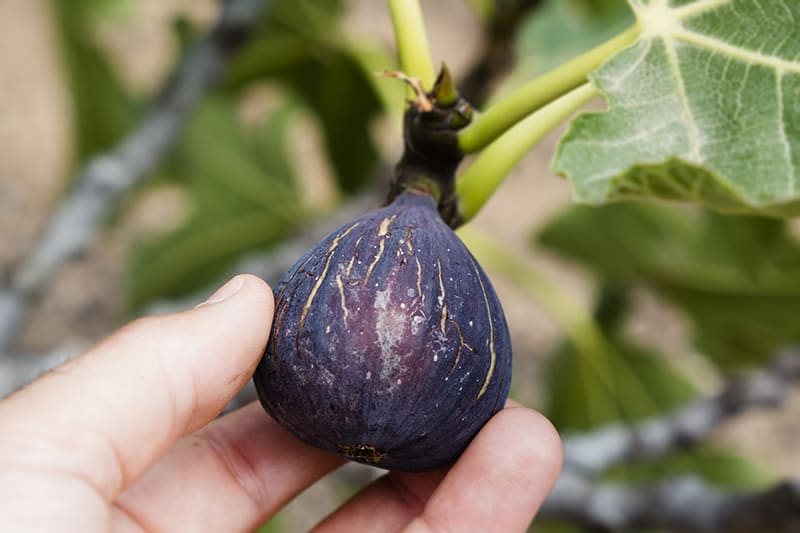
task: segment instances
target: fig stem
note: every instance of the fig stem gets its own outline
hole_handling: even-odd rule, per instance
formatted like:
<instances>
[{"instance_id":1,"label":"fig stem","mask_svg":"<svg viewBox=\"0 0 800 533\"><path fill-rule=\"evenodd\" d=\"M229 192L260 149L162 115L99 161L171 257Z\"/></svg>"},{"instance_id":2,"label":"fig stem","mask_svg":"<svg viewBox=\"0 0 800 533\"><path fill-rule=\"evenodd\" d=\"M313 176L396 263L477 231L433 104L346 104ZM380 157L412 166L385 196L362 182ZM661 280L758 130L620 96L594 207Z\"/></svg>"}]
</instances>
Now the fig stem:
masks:
<instances>
[{"instance_id":1,"label":"fig stem","mask_svg":"<svg viewBox=\"0 0 800 533\"><path fill-rule=\"evenodd\" d=\"M458 210L458 200L455 194L455 173L463 157L458 147L457 132L471 122L474 113L471 104L459 96L447 67L443 64L439 76L430 91L422 94L416 79L400 73L387 73L405 80L415 88L417 99L412 100L404 115L403 135L404 141L404 152L396 167L387 198L387 204L391 202L405 190L415 190L429 194L437 201L437 208L442 218L452 229L461 224L461 216Z\"/></svg>"},{"instance_id":2,"label":"fig stem","mask_svg":"<svg viewBox=\"0 0 800 533\"><path fill-rule=\"evenodd\" d=\"M613 55L635 42L639 37L641 30L638 24L634 25L610 40L543 75L531 81L492 106L474 120L472 124L459 133L459 147L464 154L476 152L487 146L519 122L546 104L586 82L589 74Z\"/></svg>"},{"instance_id":3,"label":"fig stem","mask_svg":"<svg viewBox=\"0 0 800 533\"><path fill-rule=\"evenodd\" d=\"M586 83L540 109L515 125L482 151L470 166L456 180L456 194L459 201L459 211L464 222L472 219L492 195L520 159L525 155L545 136L554 128L598 94L593 85Z\"/></svg>"},{"instance_id":4,"label":"fig stem","mask_svg":"<svg viewBox=\"0 0 800 533\"><path fill-rule=\"evenodd\" d=\"M434 84L436 77L436 72L433 65L425 27L420 5L418 0L388 0L388 5L391 15L396 41L401 69L407 76L419 79L423 87L430 89Z\"/></svg>"}]
</instances>

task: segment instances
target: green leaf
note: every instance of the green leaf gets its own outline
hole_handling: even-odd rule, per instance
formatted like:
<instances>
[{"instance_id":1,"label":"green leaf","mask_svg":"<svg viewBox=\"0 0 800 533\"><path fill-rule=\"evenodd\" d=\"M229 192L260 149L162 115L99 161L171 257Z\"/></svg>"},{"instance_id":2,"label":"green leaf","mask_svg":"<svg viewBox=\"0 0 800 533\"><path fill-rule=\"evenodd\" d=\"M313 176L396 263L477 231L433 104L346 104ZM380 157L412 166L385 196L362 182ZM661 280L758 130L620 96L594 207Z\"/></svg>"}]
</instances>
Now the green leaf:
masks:
<instances>
[{"instance_id":1,"label":"green leaf","mask_svg":"<svg viewBox=\"0 0 800 533\"><path fill-rule=\"evenodd\" d=\"M579 206L553 219L539 234L540 243L588 267L601 279L623 284L637 283L646 285L686 312L693 323L694 341L699 350L725 369L761 363L773 357L778 349L800 340L800 322L796 318L800 312L800 244L791 236L783 222L773 219L725 216L708 212L692 212L659 205L630 202L594 208Z\"/></svg>"},{"instance_id":2,"label":"green leaf","mask_svg":"<svg viewBox=\"0 0 800 533\"><path fill-rule=\"evenodd\" d=\"M650 461L631 463L614 467L604 477L609 480L623 482L627 484L641 484L681 475L693 475L701 478L711 485L739 490L757 490L775 482L774 477L752 461L732 451L702 446L688 451L678 452Z\"/></svg>"},{"instance_id":3,"label":"green leaf","mask_svg":"<svg viewBox=\"0 0 800 533\"><path fill-rule=\"evenodd\" d=\"M285 84L300 97L309 109L315 114L323 133L326 152L335 173L339 187L346 192L352 192L364 186L372 176L379 155L371 136L371 124L384 108L385 94L377 88L374 73L365 71L365 64L375 65L375 56L342 34L338 20L341 14L341 2L330 0L323 2L301 3L283 0L272 8L259 29L258 38L235 58L230 69L229 84L233 89L257 80L272 80Z\"/></svg>"},{"instance_id":4,"label":"green leaf","mask_svg":"<svg viewBox=\"0 0 800 533\"><path fill-rule=\"evenodd\" d=\"M658 354L628 343L614 335L607 340L602 354L587 354L578 352L571 344L564 344L552 357L548 375L549 395L545 412L559 430L583 430L614 421L633 421L678 407L694 397L694 391L690 384ZM597 361L605 361L603 368L598 368Z\"/></svg>"},{"instance_id":5,"label":"green leaf","mask_svg":"<svg viewBox=\"0 0 800 533\"><path fill-rule=\"evenodd\" d=\"M293 89L316 114L322 128L327 154L335 171L339 186L346 192L356 191L370 180L379 155L371 137L371 123L378 115L382 108L380 100L359 64L350 54L341 53L328 56L319 61L298 65L285 73L285 78Z\"/></svg>"},{"instance_id":6,"label":"green leaf","mask_svg":"<svg viewBox=\"0 0 800 533\"><path fill-rule=\"evenodd\" d=\"M800 3L771 0L700 0L694 1L630 0L643 34L635 44L613 57L590 78L609 101L608 111L584 114L573 121L559 148L552 167L569 178L579 201L599 203L622 198L643 197L694 202L722 211L787 216L800 214L800 14Z\"/></svg>"},{"instance_id":7,"label":"green leaf","mask_svg":"<svg viewBox=\"0 0 800 533\"><path fill-rule=\"evenodd\" d=\"M545 0L521 26L517 39L518 64L515 69L523 79L546 72L611 38L633 23L633 16L625 0Z\"/></svg>"},{"instance_id":8,"label":"green leaf","mask_svg":"<svg viewBox=\"0 0 800 533\"><path fill-rule=\"evenodd\" d=\"M254 37L250 43L233 58L228 68L228 80L231 85L235 86L272 76L280 76L284 69L296 64L305 62L318 53L323 53L328 48L337 48L341 42L333 38L338 26L338 19L342 13L341 0L323 0L299 3L293 0L279 0L272 3L254 33Z\"/></svg>"},{"instance_id":9,"label":"green leaf","mask_svg":"<svg viewBox=\"0 0 800 533\"><path fill-rule=\"evenodd\" d=\"M110 9L97 0L51 0L51 6L59 38L59 44L69 85L69 91L72 103L75 151L79 162L113 145L131 125L136 112L136 105L111 67L105 55L92 39L94 18L98 9ZM113 5L123 4L118 0Z\"/></svg>"},{"instance_id":10,"label":"green leaf","mask_svg":"<svg viewBox=\"0 0 800 533\"><path fill-rule=\"evenodd\" d=\"M204 287L214 281L230 267L233 261L244 253L275 243L296 227L301 214L299 195L287 154L286 137L294 107L290 105L281 108L265 120L263 127L253 132L243 131L239 124L232 101L218 98L211 100L201 108L189 126L172 167L188 185L194 204L194 212L184 224L173 231L140 245L133 255L129 269L128 301L131 308L135 309L156 298L177 297Z\"/></svg>"}]
</instances>

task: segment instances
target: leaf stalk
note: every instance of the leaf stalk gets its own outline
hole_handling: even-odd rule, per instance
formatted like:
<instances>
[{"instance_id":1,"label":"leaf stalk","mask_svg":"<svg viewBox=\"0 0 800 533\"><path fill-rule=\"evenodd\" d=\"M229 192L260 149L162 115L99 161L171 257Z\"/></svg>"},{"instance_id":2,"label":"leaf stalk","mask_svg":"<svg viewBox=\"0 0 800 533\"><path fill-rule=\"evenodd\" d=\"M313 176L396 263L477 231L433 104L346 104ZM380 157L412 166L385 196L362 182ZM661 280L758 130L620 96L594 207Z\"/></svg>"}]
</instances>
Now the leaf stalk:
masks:
<instances>
[{"instance_id":1,"label":"leaf stalk","mask_svg":"<svg viewBox=\"0 0 800 533\"><path fill-rule=\"evenodd\" d=\"M410 77L418 78L426 89L430 89L435 82L436 74L433 64L420 5L418 0L388 0L388 5L391 15L398 50L400 66L404 73Z\"/></svg>"},{"instance_id":2,"label":"leaf stalk","mask_svg":"<svg viewBox=\"0 0 800 533\"><path fill-rule=\"evenodd\" d=\"M587 76L613 55L632 44L639 37L641 29L637 23L619 35L576 58L528 83L491 107L475 119L471 125L459 133L459 147L465 154L477 152L491 143L520 121L543 106L586 82Z\"/></svg>"},{"instance_id":3,"label":"leaf stalk","mask_svg":"<svg viewBox=\"0 0 800 533\"><path fill-rule=\"evenodd\" d=\"M592 98L598 95L597 89L591 83L585 83L530 115L507 131L499 138L483 150L471 165L457 178L456 193L460 203L459 209L464 223L474 217L495 191L520 159L526 154L545 136L571 114L587 103Z\"/></svg>"}]
</instances>

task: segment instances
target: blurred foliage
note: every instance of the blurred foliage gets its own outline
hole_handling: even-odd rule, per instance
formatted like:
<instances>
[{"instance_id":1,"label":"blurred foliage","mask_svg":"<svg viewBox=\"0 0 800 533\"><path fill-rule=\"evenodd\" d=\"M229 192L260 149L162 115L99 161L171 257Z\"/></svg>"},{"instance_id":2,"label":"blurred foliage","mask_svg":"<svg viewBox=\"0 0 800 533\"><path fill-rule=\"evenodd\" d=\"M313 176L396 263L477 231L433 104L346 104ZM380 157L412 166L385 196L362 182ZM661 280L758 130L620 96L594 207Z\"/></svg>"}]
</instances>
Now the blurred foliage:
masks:
<instances>
[{"instance_id":1,"label":"blurred foliage","mask_svg":"<svg viewBox=\"0 0 800 533\"><path fill-rule=\"evenodd\" d=\"M584 265L601 280L609 280L619 284L643 284L683 310L691 320L697 348L722 368L728 370L766 362L781 348L800 339L800 325L795 318L800 311L800 244L791 235L782 221L762 218L726 216L704 211L689 211L665 205L637 203L618 203L597 208L576 207L558 216L541 231L539 238L541 244Z\"/></svg>"},{"instance_id":2,"label":"blurred foliage","mask_svg":"<svg viewBox=\"0 0 800 533\"><path fill-rule=\"evenodd\" d=\"M549 385L546 414L560 430L582 430L592 428L604 423L619 421L634 421L676 408L694 397L694 389L677 370L670 366L663 355L625 341L620 335L613 335L592 354L580 353L571 343L565 343L548 359L551 363L546 380Z\"/></svg>"},{"instance_id":3,"label":"blurred foliage","mask_svg":"<svg viewBox=\"0 0 800 533\"><path fill-rule=\"evenodd\" d=\"M631 423L677 409L696 398L696 392L677 367L671 364L667 355L633 343L625 338L624 327L631 309L628 301L628 290L618 285L606 285L602 288L595 310L595 323L602 334L602 342L593 345L593 353L586 353L586 345L580 348L567 340L548 358L549 364L546 381L549 385L545 411L548 417L561 432L584 431L609 423ZM689 450L675 452L665 457L616 465L603 476L608 480L627 483L640 484L677 475L693 473L712 484L743 489L762 487L774 480L771 476L746 458L727 450L701 446Z\"/></svg>"},{"instance_id":4,"label":"blurred foliage","mask_svg":"<svg viewBox=\"0 0 800 533\"><path fill-rule=\"evenodd\" d=\"M121 4L121 0L102 2L98 0L51 0L54 23L58 36L65 74L70 86L69 94L72 108L76 164L84 161L90 156L110 147L127 131L132 124L138 108L134 100L112 68L105 54L93 39L93 25L98 16Z\"/></svg>"},{"instance_id":5,"label":"blurred foliage","mask_svg":"<svg viewBox=\"0 0 800 533\"><path fill-rule=\"evenodd\" d=\"M547 71L615 36L635 21L626 0L544 0L541 6L532 13L521 27L517 39L517 51L520 57L515 70L529 78Z\"/></svg>"},{"instance_id":6,"label":"blurred foliage","mask_svg":"<svg viewBox=\"0 0 800 533\"><path fill-rule=\"evenodd\" d=\"M618 465L606 473L605 478L609 480L633 484L642 484L668 476L697 475L712 485L727 487L732 489L747 490L762 489L776 481L774 476L752 461L735 452L704 446L700 446L687 451L676 452L669 456L641 462L636 464Z\"/></svg>"},{"instance_id":7,"label":"blurred foliage","mask_svg":"<svg viewBox=\"0 0 800 533\"><path fill-rule=\"evenodd\" d=\"M210 100L200 108L188 127L175 154L171 169L186 180L194 207L191 217L177 229L140 245L133 256L130 272L129 303L135 308L157 297L179 296L215 281L242 252L258 249L278 241L293 229L302 214L301 203L288 153L287 133L295 108L290 102L265 118L264 123L253 131L245 131L236 119L234 103L227 99L219 97Z\"/></svg>"},{"instance_id":8,"label":"blurred foliage","mask_svg":"<svg viewBox=\"0 0 800 533\"><path fill-rule=\"evenodd\" d=\"M393 65L387 54L346 37L339 26L343 8L341 0L302 3L280 0L274 2L254 31L254 39L233 57L223 82L196 111L172 155L153 175L181 184L192 203L190 216L179 228L135 246L128 270L128 304L133 310L160 298L182 296L217 280L242 254L277 243L313 214L305 212L287 149L287 133L297 115L311 116L318 123L323 136L324 150L336 180L335 188L348 195L369 185L380 159L371 134L373 121L383 114L388 99L403 92L399 83L383 83L397 88L385 90L376 82L375 67ZM127 1L103 2L97 0L53 1L53 11L60 38L74 109L75 151L80 161L115 144L141 115L141 109L112 66L108 53L95 40L98 19L112 13L115 23L124 23ZM252 132L242 125L241 103L254 85L267 85L280 89L271 93L291 95L277 112L261 117L262 127ZM187 18L177 15L172 28L179 55L185 53L201 33ZM123 208L130 208L130 197Z\"/></svg>"},{"instance_id":9,"label":"blurred foliage","mask_svg":"<svg viewBox=\"0 0 800 533\"><path fill-rule=\"evenodd\" d=\"M342 15L342 2L338 0L327 0L310 3L299 3L288 0L282 0L275 4L259 29L253 42L234 60L229 72L229 85L235 89L255 80L269 79L286 85L300 97L317 118L323 131L327 154L334 169L339 187L346 192L353 192L364 186L372 176L378 159L378 154L371 136L371 123L383 110L382 101L373 84L374 72L363 69L361 59L364 54L355 43L344 35L337 19ZM394 63L386 56L384 68Z\"/></svg>"}]
</instances>

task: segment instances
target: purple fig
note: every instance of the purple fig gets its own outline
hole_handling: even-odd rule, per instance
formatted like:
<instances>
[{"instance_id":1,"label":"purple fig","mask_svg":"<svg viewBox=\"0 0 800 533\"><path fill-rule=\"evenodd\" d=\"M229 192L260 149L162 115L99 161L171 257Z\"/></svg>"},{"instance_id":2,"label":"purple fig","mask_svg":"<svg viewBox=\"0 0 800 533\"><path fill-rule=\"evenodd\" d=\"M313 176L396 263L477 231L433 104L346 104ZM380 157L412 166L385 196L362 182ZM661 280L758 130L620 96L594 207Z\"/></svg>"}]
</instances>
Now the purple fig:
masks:
<instances>
[{"instance_id":1,"label":"purple fig","mask_svg":"<svg viewBox=\"0 0 800 533\"><path fill-rule=\"evenodd\" d=\"M399 195L390 205L347 224L321 241L294 265L275 288L276 307L270 340L254 377L259 399L269 414L306 443L345 456L353 460L390 469L420 471L453 463L489 418L504 406L511 380L511 342L502 307L484 271L450 227L443 222L432 196L409 190Z\"/></svg>"}]
</instances>

